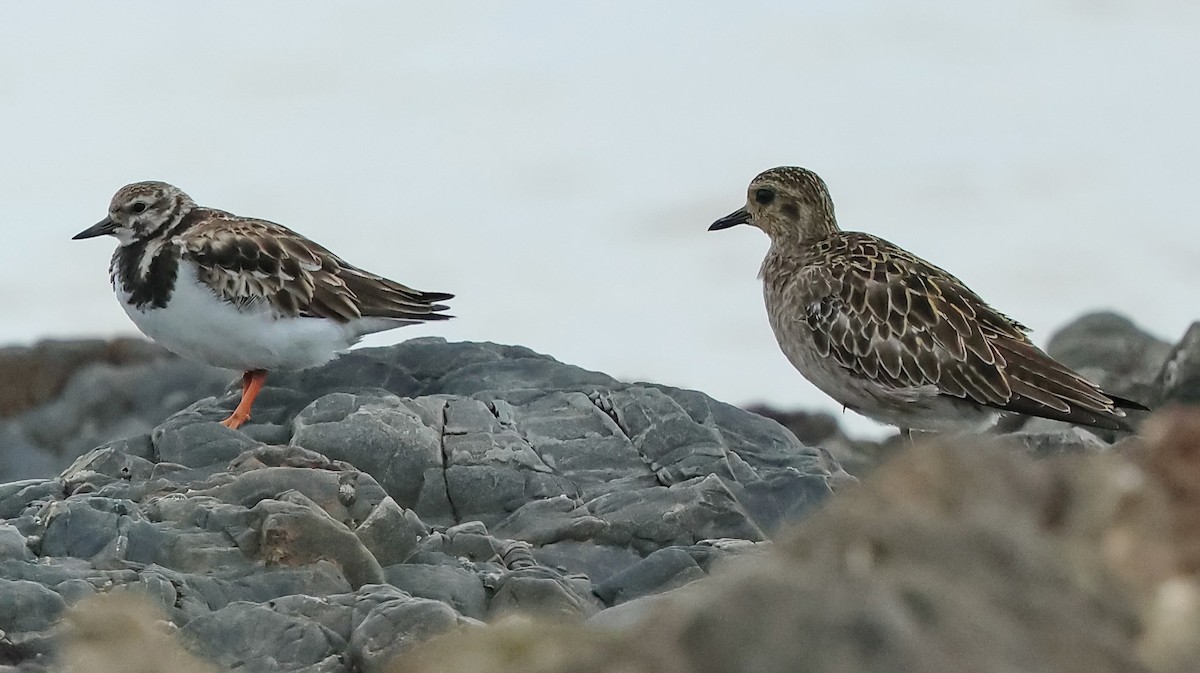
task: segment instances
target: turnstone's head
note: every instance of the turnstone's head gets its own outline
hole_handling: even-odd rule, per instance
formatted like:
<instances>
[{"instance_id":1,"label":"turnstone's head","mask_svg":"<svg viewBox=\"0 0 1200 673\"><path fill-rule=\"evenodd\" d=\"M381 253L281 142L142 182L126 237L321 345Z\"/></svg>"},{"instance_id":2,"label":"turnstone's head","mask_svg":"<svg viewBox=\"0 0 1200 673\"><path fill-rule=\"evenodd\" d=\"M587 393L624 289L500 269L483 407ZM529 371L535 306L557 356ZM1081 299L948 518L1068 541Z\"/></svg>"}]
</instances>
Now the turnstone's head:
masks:
<instances>
[{"instance_id":1,"label":"turnstone's head","mask_svg":"<svg viewBox=\"0 0 1200 673\"><path fill-rule=\"evenodd\" d=\"M178 188L167 183L155 181L144 181L123 186L113 197L109 207L108 216L96 224L74 236L74 241L104 235L111 235L117 238L121 245L128 245L134 242L151 238L162 233L194 208L195 204L190 197Z\"/></svg>"},{"instance_id":2,"label":"turnstone's head","mask_svg":"<svg viewBox=\"0 0 1200 673\"><path fill-rule=\"evenodd\" d=\"M749 186L747 202L744 207L716 221L709 227L709 231L724 229L740 224L750 224L761 229L774 239L794 239L803 240L825 235L838 230L831 198L823 180L814 172L798 167L776 167L763 172L754 178Z\"/></svg>"}]
</instances>

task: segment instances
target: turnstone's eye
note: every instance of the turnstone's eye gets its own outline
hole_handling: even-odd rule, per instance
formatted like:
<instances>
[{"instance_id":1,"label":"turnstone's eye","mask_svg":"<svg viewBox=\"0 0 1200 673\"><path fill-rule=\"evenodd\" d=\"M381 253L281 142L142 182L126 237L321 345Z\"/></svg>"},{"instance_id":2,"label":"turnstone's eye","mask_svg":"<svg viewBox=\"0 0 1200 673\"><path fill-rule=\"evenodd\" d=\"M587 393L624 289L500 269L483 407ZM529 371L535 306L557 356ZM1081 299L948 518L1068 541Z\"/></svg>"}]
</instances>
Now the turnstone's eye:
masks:
<instances>
[{"instance_id":1,"label":"turnstone's eye","mask_svg":"<svg viewBox=\"0 0 1200 673\"><path fill-rule=\"evenodd\" d=\"M755 193L755 199L759 204L766 205L772 203L775 197L775 193L773 190L762 188L764 189L758 189Z\"/></svg>"},{"instance_id":2,"label":"turnstone's eye","mask_svg":"<svg viewBox=\"0 0 1200 673\"><path fill-rule=\"evenodd\" d=\"M143 202L134 202L129 208L130 213L138 214L143 212L147 209L147 204Z\"/></svg>"}]
</instances>

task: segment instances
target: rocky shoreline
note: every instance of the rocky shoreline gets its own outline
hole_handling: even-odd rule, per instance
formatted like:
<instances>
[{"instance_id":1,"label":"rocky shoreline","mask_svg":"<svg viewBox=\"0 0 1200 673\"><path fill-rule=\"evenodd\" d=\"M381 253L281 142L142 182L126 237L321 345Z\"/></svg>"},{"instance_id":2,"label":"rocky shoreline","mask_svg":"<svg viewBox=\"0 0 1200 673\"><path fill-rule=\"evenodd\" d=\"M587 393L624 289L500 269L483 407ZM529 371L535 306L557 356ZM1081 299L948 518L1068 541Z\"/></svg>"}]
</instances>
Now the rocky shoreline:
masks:
<instances>
[{"instance_id":1,"label":"rocky shoreline","mask_svg":"<svg viewBox=\"0 0 1200 673\"><path fill-rule=\"evenodd\" d=\"M760 410L778 422L690 391L612 379L519 347L420 339L388 348L358 350L320 369L270 377L250 423L238 433L217 424L235 402L232 374L148 352L128 363L97 359L58 376L58 393L0 420L0 672L105 669L113 642L159 654L133 669L129 659L111 663L111 670L369 671L714 671L953 670L1174 671L1200 650L1200 613L1200 593L1187 560L1188 493L1189 448L1200 447L1200 421L1187 412L1159 413L1133 438L1040 421L1007 424L995 438L944 438L908 445L850 440L830 416ZM1079 319L1050 340L1049 352L1116 392L1160 408L1200 401L1200 326L1171 346L1109 313ZM1167 590L1188 608L1160 625Z\"/></svg>"}]
</instances>

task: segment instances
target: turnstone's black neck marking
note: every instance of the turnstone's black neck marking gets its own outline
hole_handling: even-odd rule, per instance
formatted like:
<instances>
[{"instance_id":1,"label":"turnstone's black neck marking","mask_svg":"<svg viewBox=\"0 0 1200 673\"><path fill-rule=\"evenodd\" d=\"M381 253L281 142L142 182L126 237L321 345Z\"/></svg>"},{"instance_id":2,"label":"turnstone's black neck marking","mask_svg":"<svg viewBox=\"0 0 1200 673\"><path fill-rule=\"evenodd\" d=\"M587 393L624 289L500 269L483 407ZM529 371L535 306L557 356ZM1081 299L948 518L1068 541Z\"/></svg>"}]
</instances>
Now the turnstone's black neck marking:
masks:
<instances>
[{"instance_id":1,"label":"turnstone's black neck marking","mask_svg":"<svg viewBox=\"0 0 1200 673\"><path fill-rule=\"evenodd\" d=\"M118 248L114 255L110 271L114 283L129 293L129 303L140 311L149 308L165 308L170 299L178 277L181 247L172 241L175 236L182 233L204 217L199 209L193 208L172 224L165 224L157 230L160 235L148 237Z\"/></svg>"},{"instance_id":2,"label":"turnstone's black neck marking","mask_svg":"<svg viewBox=\"0 0 1200 673\"><path fill-rule=\"evenodd\" d=\"M129 294L128 303L141 311L150 308L165 308L171 297L178 276L179 258L179 247L171 243L151 246L158 243L158 239L145 239L118 248L114 255L111 266L111 274L114 284ZM148 263L144 261L150 255Z\"/></svg>"}]
</instances>

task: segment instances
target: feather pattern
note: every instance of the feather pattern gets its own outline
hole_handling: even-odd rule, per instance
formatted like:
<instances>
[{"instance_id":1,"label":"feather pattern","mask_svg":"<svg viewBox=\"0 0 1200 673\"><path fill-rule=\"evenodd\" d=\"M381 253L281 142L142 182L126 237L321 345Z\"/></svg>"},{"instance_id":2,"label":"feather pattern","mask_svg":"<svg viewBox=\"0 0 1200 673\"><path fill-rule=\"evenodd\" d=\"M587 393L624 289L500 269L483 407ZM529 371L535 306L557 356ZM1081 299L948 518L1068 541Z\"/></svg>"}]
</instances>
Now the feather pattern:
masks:
<instances>
[{"instance_id":1,"label":"feather pattern","mask_svg":"<svg viewBox=\"0 0 1200 673\"><path fill-rule=\"evenodd\" d=\"M938 392L988 407L1110 428L1124 427L1118 402L1081 376L1049 357L1028 339L1027 328L990 307L955 276L882 239L859 232L837 232L806 247L794 264L800 268L801 301L810 307L802 316L813 336L813 345L822 357L829 357L855 375L889 388L935 387Z\"/></svg>"},{"instance_id":2,"label":"feather pattern","mask_svg":"<svg viewBox=\"0 0 1200 673\"><path fill-rule=\"evenodd\" d=\"M369 334L420 322L450 318L442 301L452 298L451 294L419 291L349 264L325 248L279 224L199 206L179 188L164 182L147 181L125 185L112 198L106 218L73 237L78 240L109 234L120 242L110 264L110 280L124 310L141 331L179 355L244 372L242 400L222 425L236 429L246 422L269 369L304 369L328 362Z\"/></svg>"},{"instance_id":3,"label":"feather pattern","mask_svg":"<svg viewBox=\"0 0 1200 673\"><path fill-rule=\"evenodd\" d=\"M447 306L437 303L452 298L451 294L419 291L348 264L325 248L281 225L266 221L238 217L220 210L198 209L194 224L173 238L185 257L194 261L201 270L200 280L226 301L236 304L267 302L278 317L317 317L345 323L362 318L386 318L407 321L445 320Z\"/></svg>"},{"instance_id":4,"label":"feather pattern","mask_svg":"<svg viewBox=\"0 0 1200 673\"><path fill-rule=\"evenodd\" d=\"M747 223L767 233L772 244L760 271L770 324L783 353L804 376L847 408L904 428L942 430L985 426L1005 411L1113 429L1128 429L1123 408L1146 409L1138 403L1109 395L1080 375L1049 357L1029 340L1027 328L992 308L955 276L876 236L840 230L826 185L815 173L795 166L765 170L750 183L745 206L711 224L710 231Z\"/></svg>"}]
</instances>

